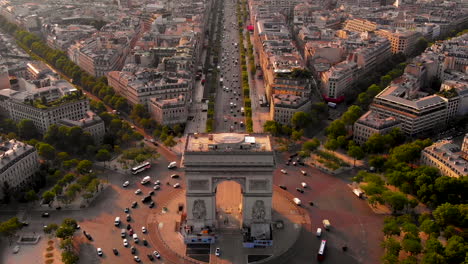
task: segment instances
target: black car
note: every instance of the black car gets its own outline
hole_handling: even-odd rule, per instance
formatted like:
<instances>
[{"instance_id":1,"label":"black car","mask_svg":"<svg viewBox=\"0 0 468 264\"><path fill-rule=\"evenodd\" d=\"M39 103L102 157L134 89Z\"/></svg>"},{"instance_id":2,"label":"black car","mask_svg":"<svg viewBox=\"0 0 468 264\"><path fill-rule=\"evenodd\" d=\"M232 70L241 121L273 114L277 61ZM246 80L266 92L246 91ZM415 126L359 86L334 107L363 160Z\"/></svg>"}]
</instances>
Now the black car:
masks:
<instances>
[{"instance_id":1,"label":"black car","mask_svg":"<svg viewBox=\"0 0 468 264\"><path fill-rule=\"evenodd\" d=\"M117 249L115 248L111 249L113 250L114 255L118 255L119 253Z\"/></svg>"},{"instance_id":2,"label":"black car","mask_svg":"<svg viewBox=\"0 0 468 264\"><path fill-rule=\"evenodd\" d=\"M124 211L125 213L129 213L129 208L125 208Z\"/></svg>"},{"instance_id":3,"label":"black car","mask_svg":"<svg viewBox=\"0 0 468 264\"><path fill-rule=\"evenodd\" d=\"M128 214L126 217L127 222L128 221L131 221L131 216Z\"/></svg>"},{"instance_id":4,"label":"black car","mask_svg":"<svg viewBox=\"0 0 468 264\"><path fill-rule=\"evenodd\" d=\"M291 154L290 157L291 158L298 156L298 153L293 153L295 154Z\"/></svg>"},{"instance_id":5,"label":"black car","mask_svg":"<svg viewBox=\"0 0 468 264\"><path fill-rule=\"evenodd\" d=\"M86 238L91 241L93 240L92 236L89 234L85 234Z\"/></svg>"},{"instance_id":6,"label":"black car","mask_svg":"<svg viewBox=\"0 0 468 264\"><path fill-rule=\"evenodd\" d=\"M154 195L154 191L150 191L149 194L150 195Z\"/></svg>"},{"instance_id":7,"label":"black car","mask_svg":"<svg viewBox=\"0 0 468 264\"><path fill-rule=\"evenodd\" d=\"M133 245L131 248L131 253L134 254L136 253L136 249Z\"/></svg>"},{"instance_id":8,"label":"black car","mask_svg":"<svg viewBox=\"0 0 468 264\"><path fill-rule=\"evenodd\" d=\"M284 190L287 190L287 187L283 185L280 185L279 187Z\"/></svg>"},{"instance_id":9,"label":"black car","mask_svg":"<svg viewBox=\"0 0 468 264\"><path fill-rule=\"evenodd\" d=\"M126 226L127 230L130 230L132 228L130 224L127 224L127 228Z\"/></svg>"},{"instance_id":10,"label":"black car","mask_svg":"<svg viewBox=\"0 0 468 264\"><path fill-rule=\"evenodd\" d=\"M152 201L149 205L149 208L153 208L155 205L156 204Z\"/></svg>"},{"instance_id":11,"label":"black car","mask_svg":"<svg viewBox=\"0 0 468 264\"><path fill-rule=\"evenodd\" d=\"M136 208L137 207L137 203L138 202L134 201L131 206L132 208Z\"/></svg>"},{"instance_id":12,"label":"black car","mask_svg":"<svg viewBox=\"0 0 468 264\"><path fill-rule=\"evenodd\" d=\"M299 161L298 164L302 166L305 166L305 163L301 161Z\"/></svg>"},{"instance_id":13,"label":"black car","mask_svg":"<svg viewBox=\"0 0 468 264\"><path fill-rule=\"evenodd\" d=\"M304 190L300 188L296 188L297 191L301 193L304 193Z\"/></svg>"},{"instance_id":14,"label":"black car","mask_svg":"<svg viewBox=\"0 0 468 264\"><path fill-rule=\"evenodd\" d=\"M43 212L41 216L44 217L49 217L49 213L45 212L44 213Z\"/></svg>"},{"instance_id":15,"label":"black car","mask_svg":"<svg viewBox=\"0 0 468 264\"><path fill-rule=\"evenodd\" d=\"M150 254L147 255L147 256L150 261L153 261L154 259L154 257Z\"/></svg>"},{"instance_id":16,"label":"black car","mask_svg":"<svg viewBox=\"0 0 468 264\"><path fill-rule=\"evenodd\" d=\"M146 246L148 245L148 243L146 239L141 240L143 241L143 245Z\"/></svg>"},{"instance_id":17,"label":"black car","mask_svg":"<svg viewBox=\"0 0 468 264\"><path fill-rule=\"evenodd\" d=\"M144 203L149 202L151 200L151 196L149 195L147 196L146 196L141 200L143 204Z\"/></svg>"}]
</instances>

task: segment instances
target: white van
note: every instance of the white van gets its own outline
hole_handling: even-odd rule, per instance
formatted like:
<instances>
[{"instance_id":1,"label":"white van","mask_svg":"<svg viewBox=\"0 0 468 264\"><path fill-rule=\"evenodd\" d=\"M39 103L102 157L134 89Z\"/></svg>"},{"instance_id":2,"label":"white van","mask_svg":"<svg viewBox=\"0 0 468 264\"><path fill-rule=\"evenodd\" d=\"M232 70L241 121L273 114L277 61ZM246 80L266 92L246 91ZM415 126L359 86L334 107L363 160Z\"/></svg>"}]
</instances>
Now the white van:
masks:
<instances>
[{"instance_id":1,"label":"white van","mask_svg":"<svg viewBox=\"0 0 468 264\"><path fill-rule=\"evenodd\" d=\"M169 162L168 169L172 169L177 167L177 162L174 161L170 163Z\"/></svg>"},{"instance_id":2,"label":"white van","mask_svg":"<svg viewBox=\"0 0 468 264\"><path fill-rule=\"evenodd\" d=\"M121 237L124 238L126 237L126 229L121 229Z\"/></svg>"},{"instance_id":3,"label":"white van","mask_svg":"<svg viewBox=\"0 0 468 264\"><path fill-rule=\"evenodd\" d=\"M120 217L116 217L114 223L115 226L119 226L120 224Z\"/></svg>"},{"instance_id":4,"label":"white van","mask_svg":"<svg viewBox=\"0 0 468 264\"><path fill-rule=\"evenodd\" d=\"M300 206L301 204L301 200L298 198L294 198L293 201L296 205Z\"/></svg>"},{"instance_id":5,"label":"white van","mask_svg":"<svg viewBox=\"0 0 468 264\"><path fill-rule=\"evenodd\" d=\"M133 236L133 238L135 242L136 243L140 242L139 241L137 234L134 233Z\"/></svg>"},{"instance_id":6,"label":"white van","mask_svg":"<svg viewBox=\"0 0 468 264\"><path fill-rule=\"evenodd\" d=\"M150 176L146 176L142 179L141 184L143 184L143 185L147 183L151 180Z\"/></svg>"},{"instance_id":7,"label":"white van","mask_svg":"<svg viewBox=\"0 0 468 264\"><path fill-rule=\"evenodd\" d=\"M321 236L322 230L321 228L317 228L316 235L318 237L320 237Z\"/></svg>"}]
</instances>

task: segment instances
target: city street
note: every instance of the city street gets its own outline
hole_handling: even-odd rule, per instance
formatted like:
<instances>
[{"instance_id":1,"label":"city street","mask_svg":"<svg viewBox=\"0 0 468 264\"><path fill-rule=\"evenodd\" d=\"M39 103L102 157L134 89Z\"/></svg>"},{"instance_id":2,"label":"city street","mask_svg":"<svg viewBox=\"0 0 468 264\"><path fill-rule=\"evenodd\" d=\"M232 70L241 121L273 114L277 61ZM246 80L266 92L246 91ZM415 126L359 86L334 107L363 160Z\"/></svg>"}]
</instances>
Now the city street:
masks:
<instances>
[{"instance_id":1,"label":"city street","mask_svg":"<svg viewBox=\"0 0 468 264\"><path fill-rule=\"evenodd\" d=\"M239 41L237 21L236 10L236 3L227 0L224 4L224 15L222 28L217 29L222 31L221 38L221 47L219 57L219 65L218 67L220 79L215 101L215 123L214 127L216 132L245 132L245 118L241 110L244 104L241 86L241 82L239 54Z\"/></svg>"}]
</instances>

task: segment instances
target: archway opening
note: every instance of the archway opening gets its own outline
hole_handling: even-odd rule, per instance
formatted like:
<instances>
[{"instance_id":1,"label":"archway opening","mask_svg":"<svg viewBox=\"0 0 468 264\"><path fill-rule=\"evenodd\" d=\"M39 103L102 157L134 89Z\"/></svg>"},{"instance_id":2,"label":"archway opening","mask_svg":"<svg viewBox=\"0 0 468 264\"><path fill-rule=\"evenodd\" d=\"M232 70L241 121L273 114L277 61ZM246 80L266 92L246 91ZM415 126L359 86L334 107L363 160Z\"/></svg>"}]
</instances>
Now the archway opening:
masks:
<instances>
[{"instance_id":1,"label":"archway opening","mask_svg":"<svg viewBox=\"0 0 468 264\"><path fill-rule=\"evenodd\" d=\"M242 226L242 209L243 201L242 190L242 186L238 183L234 181L223 181L217 185L216 190L216 212L217 226L219 230L231 230L235 229L239 230Z\"/></svg>"}]
</instances>

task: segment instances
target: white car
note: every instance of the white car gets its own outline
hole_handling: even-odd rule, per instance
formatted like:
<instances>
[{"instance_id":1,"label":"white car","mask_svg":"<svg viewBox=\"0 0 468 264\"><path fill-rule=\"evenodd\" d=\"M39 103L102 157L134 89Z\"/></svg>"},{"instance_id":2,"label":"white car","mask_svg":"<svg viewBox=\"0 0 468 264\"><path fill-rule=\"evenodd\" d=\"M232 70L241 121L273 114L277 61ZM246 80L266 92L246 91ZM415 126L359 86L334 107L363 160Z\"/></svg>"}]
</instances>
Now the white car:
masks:
<instances>
[{"instance_id":1,"label":"white car","mask_svg":"<svg viewBox=\"0 0 468 264\"><path fill-rule=\"evenodd\" d=\"M154 182L155 185L160 185L160 180L156 180L158 181Z\"/></svg>"},{"instance_id":2,"label":"white car","mask_svg":"<svg viewBox=\"0 0 468 264\"><path fill-rule=\"evenodd\" d=\"M322 230L321 228L317 228L316 235L318 237L320 237L321 236Z\"/></svg>"},{"instance_id":3,"label":"white car","mask_svg":"<svg viewBox=\"0 0 468 264\"><path fill-rule=\"evenodd\" d=\"M306 184L308 183L302 182L301 185L303 188L307 188L308 185Z\"/></svg>"},{"instance_id":4,"label":"white car","mask_svg":"<svg viewBox=\"0 0 468 264\"><path fill-rule=\"evenodd\" d=\"M136 195L137 193L137 195L142 193L141 189L137 189L135 192Z\"/></svg>"},{"instance_id":5,"label":"white car","mask_svg":"<svg viewBox=\"0 0 468 264\"><path fill-rule=\"evenodd\" d=\"M216 248L215 253L216 256L220 256L220 248Z\"/></svg>"},{"instance_id":6,"label":"white car","mask_svg":"<svg viewBox=\"0 0 468 264\"><path fill-rule=\"evenodd\" d=\"M146 233L147 231L146 227L142 226L141 229L142 229L142 233Z\"/></svg>"},{"instance_id":7,"label":"white car","mask_svg":"<svg viewBox=\"0 0 468 264\"><path fill-rule=\"evenodd\" d=\"M180 183L177 183L172 186L175 188L179 188L180 187Z\"/></svg>"},{"instance_id":8,"label":"white car","mask_svg":"<svg viewBox=\"0 0 468 264\"><path fill-rule=\"evenodd\" d=\"M157 259L160 259L160 255L158 251L154 251L153 254Z\"/></svg>"},{"instance_id":9,"label":"white car","mask_svg":"<svg viewBox=\"0 0 468 264\"><path fill-rule=\"evenodd\" d=\"M125 181L122 186L125 187L129 186L130 182L129 184L129 181Z\"/></svg>"},{"instance_id":10,"label":"white car","mask_svg":"<svg viewBox=\"0 0 468 264\"><path fill-rule=\"evenodd\" d=\"M160 189L160 185L156 185L152 188L155 190L159 190Z\"/></svg>"},{"instance_id":11,"label":"white car","mask_svg":"<svg viewBox=\"0 0 468 264\"><path fill-rule=\"evenodd\" d=\"M128 247L129 243L128 245L128 240L127 239L123 239L123 243L124 247Z\"/></svg>"},{"instance_id":12,"label":"white car","mask_svg":"<svg viewBox=\"0 0 468 264\"><path fill-rule=\"evenodd\" d=\"M103 254L103 252L101 248L97 248L97 252L98 256L102 256Z\"/></svg>"},{"instance_id":13,"label":"white car","mask_svg":"<svg viewBox=\"0 0 468 264\"><path fill-rule=\"evenodd\" d=\"M299 171L304 175L307 175L307 172L303 170Z\"/></svg>"},{"instance_id":14,"label":"white car","mask_svg":"<svg viewBox=\"0 0 468 264\"><path fill-rule=\"evenodd\" d=\"M138 256L134 256L134 260L137 262L141 262L141 260Z\"/></svg>"},{"instance_id":15,"label":"white car","mask_svg":"<svg viewBox=\"0 0 468 264\"><path fill-rule=\"evenodd\" d=\"M281 171L283 174L287 174L287 171L285 169L281 169Z\"/></svg>"}]
</instances>

